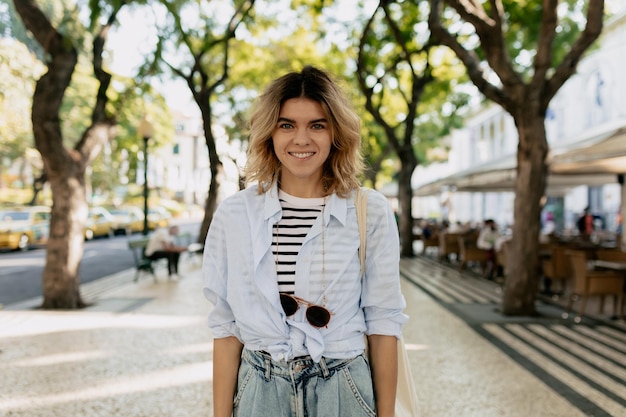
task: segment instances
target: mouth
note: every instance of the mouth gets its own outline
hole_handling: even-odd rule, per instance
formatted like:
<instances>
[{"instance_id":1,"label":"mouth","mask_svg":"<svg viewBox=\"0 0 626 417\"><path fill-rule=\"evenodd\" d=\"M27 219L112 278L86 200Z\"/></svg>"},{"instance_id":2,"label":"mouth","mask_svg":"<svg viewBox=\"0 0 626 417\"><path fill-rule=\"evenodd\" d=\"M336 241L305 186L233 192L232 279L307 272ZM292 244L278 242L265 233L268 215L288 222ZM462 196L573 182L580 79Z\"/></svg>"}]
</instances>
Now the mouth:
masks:
<instances>
[{"instance_id":1,"label":"mouth","mask_svg":"<svg viewBox=\"0 0 626 417\"><path fill-rule=\"evenodd\" d=\"M305 159L310 157L314 155L316 153L314 152L289 152L289 156L290 155L298 159Z\"/></svg>"}]
</instances>

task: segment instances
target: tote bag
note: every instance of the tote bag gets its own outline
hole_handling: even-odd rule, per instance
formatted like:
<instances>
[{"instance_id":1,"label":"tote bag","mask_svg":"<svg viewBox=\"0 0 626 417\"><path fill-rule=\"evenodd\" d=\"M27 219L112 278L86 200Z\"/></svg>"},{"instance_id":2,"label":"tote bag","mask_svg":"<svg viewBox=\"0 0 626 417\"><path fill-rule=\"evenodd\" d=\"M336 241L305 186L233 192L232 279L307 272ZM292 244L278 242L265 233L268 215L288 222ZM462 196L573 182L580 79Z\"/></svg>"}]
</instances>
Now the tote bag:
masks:
<instances>
[{"instance_id":1,"label":"tote bag","mask_svg":"<svg viewBox=\"0 0 626 417\"><path fill-rule=\"evenodd\" d=\"M398 339L397 347L398 369L396 394L395 417L419 417L417 398L415 391L414 382L411 371L410 365L403 338ZM355 197L355 202L360 239L360 244L359 253L361 268L361 277L363 278L365 270L366 227L367 197L368 190L364 192L358 187Z\"/></svg>"}]
</instances>

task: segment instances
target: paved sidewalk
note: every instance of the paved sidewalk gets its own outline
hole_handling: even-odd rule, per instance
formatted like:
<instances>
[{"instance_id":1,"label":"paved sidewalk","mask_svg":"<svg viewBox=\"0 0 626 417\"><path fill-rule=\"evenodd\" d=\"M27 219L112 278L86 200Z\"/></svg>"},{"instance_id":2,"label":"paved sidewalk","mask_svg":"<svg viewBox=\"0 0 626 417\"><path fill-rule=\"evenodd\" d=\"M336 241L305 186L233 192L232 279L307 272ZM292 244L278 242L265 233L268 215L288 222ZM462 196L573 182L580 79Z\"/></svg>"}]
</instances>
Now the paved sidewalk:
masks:
<instances>
[{"instance_id":1,"label":"paved sidewalk","mask_svg":"<svg viewBox=\"0 0 626 417\"><path fill-rule=\"evenodd\" d=\"M212 339L205 323L211 305L202 296L200 267L196 264L183 264L181 281L168 281L162 276L157 284L145 276L136 284L132 282L134 270L101 281L98 290L85 286L96 298L94 305L86 310L70 312L56 312L27 309L0 310L0 416L23 417L61 416L66 417L116 416L133 417L176 417L211 416L211 357ZM422 411L422 417L581 417L586 415L477 333L463 321L440 305L418 287L403 279L403 289L409 305L407 312L411 318L404 332ZM106 280L117 283L107 289Z\"/></svg>"}]
</instances>

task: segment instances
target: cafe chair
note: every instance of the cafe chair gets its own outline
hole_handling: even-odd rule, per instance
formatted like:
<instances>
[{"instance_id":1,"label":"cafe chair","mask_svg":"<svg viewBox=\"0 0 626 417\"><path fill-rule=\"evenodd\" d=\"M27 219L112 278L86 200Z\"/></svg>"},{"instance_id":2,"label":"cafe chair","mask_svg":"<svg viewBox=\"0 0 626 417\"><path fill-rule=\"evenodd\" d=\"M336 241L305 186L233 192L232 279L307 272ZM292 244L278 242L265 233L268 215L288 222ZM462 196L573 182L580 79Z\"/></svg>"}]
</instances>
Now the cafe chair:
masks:
<instances>
[{"instance_id":1,"label":"cafe chair","mask_svg":"<svg viewBox=\"0 0 626 417\"><path fill-rule=\"evenodd\" d=\"M445 231L441 231L438 235L439 243L439 254L440 261L451 261L453 257L458 259L459 253L459 249L458 238L464 235L460 233L449 232Z\"/></svg>"},{"instance_id":2,"label":"cafe chair","mask_svg":"<svg viewBox=\"0 0 626 417\"><path fill-rule=\"evenodd\" d=\"M566 253L570 261L570 265L573 276L573 287L570 294L566 310L563 316L565 319L571 314L573 302L581 298L581 304L574 321L578 323L582 320L589 296L600 295L600 314L604 313L604 298L608 295L613 295L614 299L613 307L614 313L620 317L623 317L623 300L624 276L618 272L610 271L593 270L587 267L587 257L585 251L571 250L567 250Z\"/></svg>"},{"instance_id":3,"label":"cafe chair","mask_svg":"<svg viewBox=\"0 0 626 417\"><path fill-rule=\"evenodd\" d=\"M626 252L619 250L603 249L596 251L596 258L599 260L615 262L626 262Z\"/></svg>"},{"instance_id":4,"label":"cafe chair","mask_svg":"<svg viewBox=\"0 0 626 417\"><path fill-rule=\"evenodd\" d=\"M433 248L438 249L439 247L439 232L437 229L433 228L429 237L425 237L422 233L419 237L423 244L422 254L426 254L426 253L429 248Z\"/></svg>"},{"instance_id":5,"label":"cafe chair","mask_svg":"<svg viewBox=\"0 0 626 417\"><path fill-rule=\"evenodd\" d=\"M502 272L504 277L507 277L509 275L507 266L507 262L510 250L511 240L505 240L500 244L500 248L496 253L496 262L497 266Z\"/></svg>"},{"instance_id":6,"label":"cafe chair","mask_svg":"<svg viewBox=\"0 0 626 417\"><path fill-rule=\"evenodd\" d=\"M551 294L555 294L552 286L558 281L561 293L565 292L566 282L571 276L569 260L566 254L567 248L563 246L553 245L550 249L550 257L547 259L543 259L541 265L544 279L549 280L545 282L546 291Z\"/></svg>"},{"instance_id":7,"label":"cafe chair","mask_svg":"<svg viewBox=\"0 0 626 417\"><path fill-rule=\"evenodd\" d=\"M488 251L477 247L475 239L463 237L458 237L459 256L460 262L457 270L462 271L468 263L473 262L480 264L484 272L490 259Z\"/></svg>"}]
</instances>

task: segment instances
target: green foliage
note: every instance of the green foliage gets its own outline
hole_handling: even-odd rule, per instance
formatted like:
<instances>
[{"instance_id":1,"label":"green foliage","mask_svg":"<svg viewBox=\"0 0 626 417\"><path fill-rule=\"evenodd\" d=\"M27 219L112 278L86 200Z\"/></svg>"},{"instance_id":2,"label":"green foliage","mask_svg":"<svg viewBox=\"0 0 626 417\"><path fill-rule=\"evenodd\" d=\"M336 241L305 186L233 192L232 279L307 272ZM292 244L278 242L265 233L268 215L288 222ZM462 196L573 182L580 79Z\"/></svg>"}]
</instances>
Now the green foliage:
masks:
<instances>
[{"instance_id":1,"label":"green foliage","mask_svg":"<svg viewBox=\"0 0 626 417\"><path fill-rule=\"evenodd\" d=\"M138 131L138 127L144 114L148 115L153 126L154 132L149 143L149 153L158 153L161 148L172 145L174 129L172 117L162 95L149 85L138 85L131 79L117 77L114 89L110 93L110 106L115 107L117 124L115 130L115 139L109 143L93 162L91 172L91 182L93 190L98 194L109 194L120 185L125 186L136 181L138 168L143 160L143 139Z\"/></svg>"},{"instance_id":2,"label":"green foliage","mask_svg":"<svg viewBox=\"0 0 626 417\"><path fill-rule=\"evenodd\" d=\"M35 81L44 71L43 66L24 44L13 39L5 38L0 38L0 151L2 168L0 171L3 172L14 163L29 163L29 159L26 158L28 149L34 147L30 112L32 101L32 95L34 91ZM34 163L41 167L35 154L29 153L35 157Z\"/></svg>"},{"instance_id":3,"label":"green foliage","mask_svg":"<svg viewBox=\"0 0 626 417\"><path fill-rule=\"evenodd\" d=\"M155 128L155 133L150 146L155 150L172 142L173 136L172 118L163 97L148 85L139 85L132 79L124 79L114 76L114 81L107 93L109 98L106 110L109 115L116 115L116 139L106 146L88 170L93 190L112 190L119 184L122 177L136 179L137 156L142 146L142 140L137 133L137 127L144 112L152 115ZM21 42L9 39L0 39L0 105L2 109L0 116L0 152L10 165L25 157L28 162L36 165L35 176L42 167L37 152L28 148L34 146L30 116L35 81L45 72L45 67ZM61 126L66 147L73 148L90 125L98 87L98 83L94 77L91 50L92 37L85 29L98 27L111 12L111 2L91 1L91 22L82 22L86 16L77 12L85 4L71 3L66 9L63 2L45 1L43 11L77 44L81 53L70 84L65 93L61 109ZM3 32L12 36L18 35L29 43L28 49L37 51L36 42L25 32L20 20L10 21L16 16L11 5L9 12L10 27L4 27ZM0 12L0 21L5 22L5 16Z\"/></svg>"},{"instance_id":4,"label":"green foliage","mask_svg":"<svg viewBox=\"0 0 626 417\"><path fill-rule=\"evenodd\" d=\"M533 61L541 34L540 29L543 11L543 0L503 0L504 19L503 26L503 34L506 42L507 54L510 58L515 70L527 80L532 76L533 68ZM564 58L573 42L580 34L584 27L586 7L588 2L579 0L564 0L559 2L558 11L559 19L557 23L556 35L552 46L553 52L552 67L556 67ZM445 18L449 20L445 25L469 49L474 51L481 59L485 59L485 53L479 41L475 35L466 33L466 26L459 24L453 25L449 22L460 20L457 14L451 13L451 9L446 9ZM488 15L492 17L492 10L489 1L482 1Z\"/></svg>"},{"instance_id":5,"label":"green foliage","mask_svg":"<svg viewBox=\"0 0 626 417\"><path fill-rule=\"evenodd\" d=\"M371 93L373 105L377 109L387 125L391 127L399 139L405 136L407 127L414 128L412 137L409 139L420 161L427 162L427 150L439 146L439 141L462 123L462 113L469 100L468 90L460 86L466 81L464 68L449 50L431 45L428 28L426 24L428 9L424 7L425 2L412 3L408 1L389 3L386 13L380 8L371 21L371 25L361 45L362 49L361 55L366 76L366 83ZM409 119L411 115L411 106L416 103L417 107L413 120Z\"/></svg>"},{"instance_id":6,"label":"green foliage","mask_svg":"<svg viewBox=\"0 0 626 417\"><path fill-rule=\"evenodd\" d=\"M0 4L0 37L11 38L16 40L27 46L29 50L37 55L40 59L43 55L43 50L36 40L27 31L15 9L13 1L7 1Z\"/></svg>"},{"instance_id":7,"label":"green foliage","mask_svg":"<svg viewBox=\"0 0 626 417\"><path fill-rule=\"evenodd\" d=\"M80 57L74 72L71 83L68 87L66 91L61 109L62 119L62 126L64 142L67 147L72 148L80 139L85 130L91 125L91 113L96 100L96 95L98 87L97 81L93 78L93 70L86 57Z\"/></svg>"}]
</instances>

